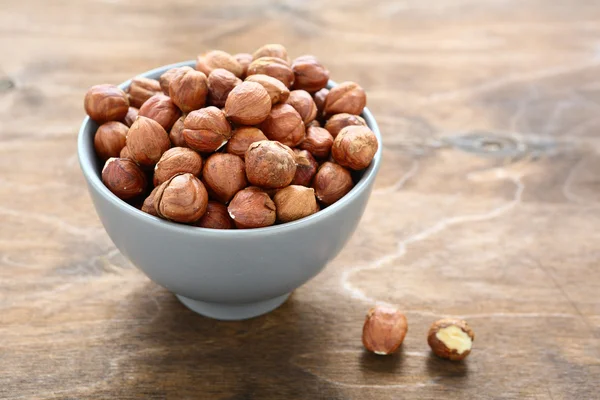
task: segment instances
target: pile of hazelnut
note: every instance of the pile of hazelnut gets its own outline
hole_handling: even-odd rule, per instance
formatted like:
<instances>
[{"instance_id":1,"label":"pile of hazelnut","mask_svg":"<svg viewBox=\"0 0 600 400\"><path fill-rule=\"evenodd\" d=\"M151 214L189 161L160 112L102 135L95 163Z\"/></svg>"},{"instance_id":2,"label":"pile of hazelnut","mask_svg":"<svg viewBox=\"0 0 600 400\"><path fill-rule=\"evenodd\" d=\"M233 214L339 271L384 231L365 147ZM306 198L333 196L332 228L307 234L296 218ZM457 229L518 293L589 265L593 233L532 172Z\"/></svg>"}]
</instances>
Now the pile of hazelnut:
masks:
<instances>
[{"instance_id":1,"label":"pile of hazelnut","mask_svg":"<svg viewBox=\"0 0 600 400\"><path fill-rule=\"evenodd\" d=\"M378 148L377 138L360 116L366 104L365 91L355 82L344 82L328 90L329 71L313 56L305 55L290 61L285 48L278 44L267 44L252 54L244 53L233 55L215 49L198 56L195 69L189 67L171 68L157 80L135 77L126 92L113 85L97 85L88 90L84 103L87 114L99 125L94 140L97 156L103 161L102 180L109 190L121 199L141 206L142 211L171 221L214 229L259 228L304 218L337 201L354 187L352 171L361 171L369 166Z\"/></svg>"}]
</instances>

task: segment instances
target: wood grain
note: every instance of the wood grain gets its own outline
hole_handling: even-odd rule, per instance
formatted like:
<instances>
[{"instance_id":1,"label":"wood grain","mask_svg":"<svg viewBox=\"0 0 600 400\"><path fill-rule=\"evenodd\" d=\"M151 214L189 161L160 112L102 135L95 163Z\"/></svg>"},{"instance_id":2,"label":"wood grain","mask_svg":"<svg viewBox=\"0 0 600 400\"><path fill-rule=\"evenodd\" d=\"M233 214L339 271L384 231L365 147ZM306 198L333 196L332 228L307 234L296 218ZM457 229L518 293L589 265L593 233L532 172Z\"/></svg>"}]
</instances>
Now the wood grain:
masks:
<instances>
[{"instance_id":1,"label":"wood grain","mask_svg":"<svg viewBox=\"0 0 600 400\"><path fill-rule=\"evenodd\" d=\"M0 7L0 196L0 398L13 399L414 399L589 399L598 398L600 375L600 177L600 27L600 1L464 0L237 1L61 0L51 1L7 0ZM329 68L335 81L356 80L364 86L384 136L384 164L362 223L350 243L322 274L295 292L286 304L271 314L244 322L224 323L202 318L187 310L170 293L152 283L118 253L97 219L77 164L76 133L83 116L82 101L86 88L96 83L117 83L154 67L191 58L209 48L248 52L267 42L283 42L293 56L315 53ZM394 303L407 312L410 330L400 354L384 359L362 351L360 336L364 314L375 301ZM431 322L445 315L466 317L476 333L475 350L464 363L448 363L430 356L425 334Z\"/></svg>"}]
</instances>

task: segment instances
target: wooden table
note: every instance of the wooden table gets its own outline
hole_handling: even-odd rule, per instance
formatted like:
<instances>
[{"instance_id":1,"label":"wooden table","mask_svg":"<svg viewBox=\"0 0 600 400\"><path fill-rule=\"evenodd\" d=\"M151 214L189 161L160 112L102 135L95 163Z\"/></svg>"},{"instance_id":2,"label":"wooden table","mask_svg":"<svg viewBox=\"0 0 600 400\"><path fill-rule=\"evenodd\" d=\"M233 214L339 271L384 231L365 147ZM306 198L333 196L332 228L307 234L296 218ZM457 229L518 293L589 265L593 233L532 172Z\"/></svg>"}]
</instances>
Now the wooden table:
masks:
<instances>
[{"instance_id":1,"label":"wooden table","mask_svg":"<svg viewBox=\"0 0 600 400\"><path fill-rule=\"evenodd\" d=\"M600 399L600 30L600 2L542 0L269 1L9 0L0 7L0 395L1 399L419 399L442 398L481 399ZM293 56L313 52L330 68L334 80L356 80L364 86L384 136L384 164L362 223L346 249L316 278L296 291L288 303L269 315L243 322L225 323L203 318L186 309L168 292L151 282L116 251L96 216L77 163L76 134L83 116L82 99L87 87L99 83L117 83L153 67L187 59L206 49L219 48L234 52L252 50L267 42L284 42ZM364 353L360 339L364 314L376 300L396 304L407 313L410 329L400 354L383 358ZM425 332L434 319L445 315L465 317L476 332L475 350L465 363L448 363L430 355Z\"/></svg>"}]
</instances>

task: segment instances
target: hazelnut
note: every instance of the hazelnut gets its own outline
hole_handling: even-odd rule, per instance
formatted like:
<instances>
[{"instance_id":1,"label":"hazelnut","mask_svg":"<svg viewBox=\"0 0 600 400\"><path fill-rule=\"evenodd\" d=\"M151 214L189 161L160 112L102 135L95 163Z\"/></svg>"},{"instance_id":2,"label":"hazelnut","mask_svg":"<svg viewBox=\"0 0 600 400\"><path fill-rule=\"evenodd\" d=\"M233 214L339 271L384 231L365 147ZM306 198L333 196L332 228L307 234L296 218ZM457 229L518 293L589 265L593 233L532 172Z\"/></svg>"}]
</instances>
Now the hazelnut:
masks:
<instances>
[{"instance_id":1,"label":"hazelnut","mask_svg":"<svg viewBox=\"0 0 600 400\"><path fill-rule=\"evenodd\" d=\"M216 229L234 229L234 224L230 217L226 206L222 204L215 201L209 201L207 207L205 214L195 223L196 226L205 228Z\"/></svg>"},{"instance_id":2,"label":"hazelnut","mask_svg":"<svg viewBox=\"0 0 600 400\"><path fill-rule=\"evenodd\" d=\"M346 113L358 115L361 114L366 104L366 95L361 86L353 82L343 82L331 89L326 97L324 107L324 115L330 115L342 113Z\"/></svg>"},{"instance_id":3,"label":"hazelnut","mask_svg":"<svg viewBox=\"0 0 600 400\"><path fill-rule=\"evenodd\" d=\"M292 69L295 76L294 85L294 89L301 89L311 93L319 91L321 89L325 88L329 80L329 72L313 55L304 55L306 56L301 56L295 59L292 64Z\"/></svg>"},{"instance_id":4,"label":"hazelnut","mask_svg":"<svg viewBox=\"0 0 600 400\"><path fill-rule=\"evenodd\" d=\"M173 68L168 70L161 75L159 79L159 83L162 91L164 95L169 95L169 86L171 81L173 77L181 72L181 67L177 68ZM182 67L185 68L189 68L187 67Z\"/></svg>"},{"instance_id":5,"label":"hazelnut","mask_svg":"<svg viewBox=\"0 0 600 400\"><path fill-rule=\"evenodd\" d=\"M227 97L233 88L243 82L232 73L222 68L217 68L212 71L208 78L208 102L212 105L220 108L224 107Z\"/></svg>"},{"instance_id":6,"label":"hazelnut","mask_svg":"<svg viewBox=\"0 0 600 400\"><path fill-rule=\"evenodd\" d=\"M325 124L324 128L325 127L335 139L341 130L347 126L367 126L366 122L361 116L346 113L334 114Z\"/></svg>"},{"instance_id":7,"label":"hazelnut","mask_svg":"<svg viewBox=\"0 0 600 400\"><path fill-rule=\"evenodd\" d=\"M180 71L173 76L169 84L169 94L174 104L178 106L180 110L185 113L202 108L205 105L208 92L208 85L206 75L189 67L182 67Z\"/></svg>"},{"instance_id":8,"label":"hazelnut","mask_svg":"<svg viewBox=\"0 0 600 400\"><path fill-rule=\"evenodd\" d=\"M312 121L308 124L306 125L307 129L309 127L321 127L321 125L319 121L318 120L314 120Z\"/></svg>"},{"instance_id":9,"label":"hazelnut","mask_svg":"<svg viewBox=\"0 0 600 400\"><path fill-rule=\"evenodd\" d=\"M261 84L254 82L243 82L235 87L229 94L226 101L224 111L228 118L236 124L245 125L255 125L260 123L266 119L271 109L271 99L266 89Z\"/></svg>"},{"instance_id":10,"label":"hazelnut","mask_svg":"<svg viewBox=\"0 0 600 400\"><path fill-rule=\"evenodd\" d=\"M228 207L228 212L231 218L239 229L247 229L264 227L269 226L274 224L276 219L276 207L269 195L259 188L255 187L248 187L238 192L233 198Z\"/></svg>"},{"instance_id":11,"label":"hazelnut","mask_svg":"<svg viewBox=\"0 0 600 400\"><path fill-rule=\"evenodd\" d=\"M349 126L342 129L334 140L331 152L333 159L339 164L343 166L348 167L354 170L361 170L367 167L371 162L378 149L378 145L377 138L373 132L367 127L363 126Z\"/></svg>"},{"instance_id":12,"label":"hazelnut","mask_svg":"<svg viewBox=\"0 0 600 400\"><path fill-rule=\"evenodd\" d=\"M324 159L328 157L330 153L334 140L331 134L326 129L318 127L309 127L306 131L305 139L300 143L299 148L308 151L316 158Z\"/></svg>"},{"instance_id":13,"label":"hazelnut","mask_svg":"<svg viewBox=\"0 0 600 400\"><path fill-rule=\"evenodd\" d=\"M278 58L284 61L289 65L290 61L286 49L283 45L279 44L267 44L257 49L253 54L253 61L262 57L273 57Z\"/></svg>"},{"instance_id":14,"label":"hazelnut","mask_svg":"<svg viewBox=\"0 0 600 400\"><path fill-rule=\"evenodd\" d=\"M129 151L127 147L128 146L124 146L121 151L119 155L119 158L127 158L133 160Z\"/></svg>"},{"instance_id":15,"label":"hazelnut","mask_svg":"<svg viewBox=\"0 0 600 400\"><path fill-rule=\"evenodd\" d=\"M135 197L141 194L146 190L147 182L145 174L136 163L129 159L115 158L109 158L106 162L102 170L102 180L106 187L119 198L125 200Z\"/></svg>"},{"instance_id":16,"label":"hazelnut","mask_svg":"<svg viewBox=\"0 0 600 400\"><path fill-rule=\"evenodd\" d=\"M250 144L263 140L269 140L263 133L260 129L252 127L239 127L233 131L232 135L227 144L226 151L231 154L239 156L243 158Z\"/></svg>"},{"instance_id":17,"label":"hazelnut","mask_svg":"<svg viewBox=\"0 0 600 400\"><path fill-rule=\"evenodd\" d=\"M140 210L154 216L158 216L154 205L154 201L155 195L158 189L156 186L144 201Z\"/></svg>"},{"instance_id":18,"label":"hazelnut","mask_svg":"<svg viewBox=\"0 0 600 400\"><path fill-rule=\"evenodd\" d=\"M465 320L453 319L441 319L432 324L428 333L428 343L434 354L442 358L456 361L464 359L470 354L475 337L474 333Z\"/></svg>"},{"instance_id":19,"label":"hazelnut","mask_svg":"<svg viewBox=\"0 0 600 400\"><path fill-rule=\"evenodd\" d=\"M261 84L267 91L271 99L271 102L273 105L279 103L285 103L290 95L290 91L282 82L277 79L267 75L261 74L254 74L256 75L251 75L246 78L245 81L250 82L255 82Z\"/></svg>"},{"instance_id":20,"label":"hazelnut","mask_svg":"<svg viewBox=\"0 0 600 400\"><path fill-rule=\"evenodd\" d=\"M303 218L318 212L319 210L315 196L314 189L303 186L295 185L291 185L279 190L275 195L273 199L276 209L277 220L281 222L289 222Z\"/></svg>"},{"instance_id":21,"label":"hazelnut","mask_svg":"<svg viewBox=\"0 0 600 400\"><path fill-rule=\"evenodd\" d=\"M169 133L169 137L172 144L176 147L188 147L183 137L184 121L187 115L187 114L180 117L175 123L171 129Z\"/></svg>"},{"instance_id":22,"label":"hazelnut","mask_svg":"<svg viewBox=\"0 0 600 400\"><path fill-rule=\"evenodd\" d=\"M317 115L317 107L309 93L303 90L295 90L290 92L289 98L287 99L286 103L290 105L298 112L302 119L305 125L309 123L315 119Z\"/></svg>"},{"instance_id":23,"label":"hazelnut","mask_svg":"<svg viewBox=\"0 0 600 400\"><path fill-rule=\"evenodd\" d=\"M293 151L287 146L275 141L266 141L253 142L249 147L245 155L246 173L249 182L254 185L265 188L281 188L289 185L293 179L296 171L295 156Z\"/></svg>"},{"instance_id":24,"label":"hazelnut","mask_svg":"<svg viewBox=\"0 0 600 400\"><path fill-rule=\"evenodd\" d=\"M231 127L224 114L221 110L213 106L193 111L187 115L184 121L184 125L183 136L187 146L197 151L209 153L217 150L225 144L231 135Z\"/></svg>"},{"instance_id":25,"label":"hazelnut","mask_svg":"<svg viewBox=\"0 0 600 400\"><path fill-rule=\"evenodd\" d=\"M163 153L167 151L171 145L167 133L159 123L149 118L143 116L139 116L129 129L126 141L127 147L132 159L139 164L143 166L154 166L160 159Z\"/></svg>"},{"instance_id":26,"label":"hazelnut","mask_svg":"<svg viewBox=\"0 0 600 400\"><path fill-rule=\"evenodd\" d=\"M212 198L224 203L229 202L237 192L247 186L244 161L236 155L224 153L215 153L207 159L202 172L203 180Z\"/></svg>"},{"instance_id":27,"label":"hazelnut","mask_svg":"<svg viewBox=\"0 0 600 400\"><path fill-rule=\"evenodd\" d=\"M294 81L294 74L291 68L287 62L277 57L260 57L262 58L255 59L248 67L247 75L262 74L274 77L282 82L287 88L291 87Z\"/></svg>"},{"instance_id":28,"label":"hazelnut","mask_svg":"<svg viewBox=\"0 0 600 400\"><path fill-rule=\"evenodd\" d=\"M129 127L131 126L137 117L139 112L138 108L133 107L129 107L126 115L123 120L124 123Z\"/></svg>"},{"instance_id":29,"label":"hazelnut","mask_svg":"<svg viewBox=\"0 0 600 400\"><path fill-rule=\"evenodd\" d=\"M150 98L143 104L139 110L138 115L150 118L159 123L166 131L170 130L173 125L181 115L181 111L179 109L173 102L171 98L163 94L156 94Z\"/></svg>"},{"instance_id":30,"label":"hazelnut","mask_svg":"<svg viewBox=\"0 0 600 400\"><path fill-rule=\"evenodd\" d=\"M407 320L404 314L391 307L385 306L377 306L370 309L367 315L363 328L362 341L365 348L374 353L380 355L386 355L394 353L402 343L408 330Z\"/></svg>"},{"instance_id":31,"label":"hazelnut","mask_svg":"<svg viewBox=\"0 0 600 400\"><path fill-rule=\"evenodd\" d=\"M94 145L96 153L102 160L106 160L112 157L119 157L120 152L126 144L126 137L129 128L123 123L115 121L110 121L99 126L94 137Z\"/></svg>"},{"instance_id":32,"label":"hazelnut","mask_svg":"<svg viewBox=\"0 0 600 400\"><path fill-rule=\"evenodd\" d=\"M347 194L352 189L353 185L352 177L349 171L345 168L332 162L324 162L319 168L313 180L313 185L317 199L322 203L326 205L331 205Z\"/></svg>"},{"instance_id":33,"label":"hazelnut","mask_svg":"<svg viewBox=\"0 0 600 400\"><path fill-rule=\"evenodd\" d=\"M160 84L157 80L141 77L136 77L131 80L130 85L128 89L129 100L131 105L138 108L142 106L144 102L157 93L161 93L161 89Z\"/></svg>"},{"instance_id":34,"label":"hazelnut","mask_svg":"<svg viewBox=\"0 0 600 400\"><path fill-rule=\"evenodd\" d=\"M86 112L90 118L99 124L110 121L120 121L126 116L129 106L129 102L125 92L116 86L108 84L94 85L87 92L84 101L84 107Z\"/></svg>"},{"instance_id":35,"label":"hazelnut","mask_svg":"<svg viewBox=\"0 0 600 400\"><path fill-rule=\"evenodd\" d=\"M323 88L314 94L313 98L317 107L318 112L318 116L322 116L324 108L325 100L329 92L329 89L325 88Z\"/></svg>"},{"instance_id":36,"label":"hazelnut","mask_svg":"<svg viewBox=\"0 0 600 400\"><path fill-rule=\"evenodd\" d=\"M293 147L297 145L303 141L305 136L305 127L301 117L295 109L288 104L277 104L272 108L270 113L260 126L260 128L268 139L278 141L288 146Z\"/></svg>"},{"instance_id":37,"label":"hazelnut","mask_svg":"<svg viewBox=\"0 0 600 400\"><path fill-rule=\"evenodd\" d=\"M223 68L233 73L237 77L241 77L244 69L240 63L231 54L218 50L213 50L198 56L196 66L196 70L203 72L207 77L215 68Z\"/></svg>"},{"instance_id":38,"label":"hazelnut","mask_svg":"<svg viewBox=\"0 0 600 400\"><path fill-rule=\"evenodd\" d=\"M173 176L159 186L155 194L154 203L156 212L159 217L173 221L185 223L195 222L203 216L206 210L208 201L208 194L204 186L200 180L190 173L186 173Z\"/></svg>"},{"instance_id":39,"label":"hazelnut","mask_svg":"<svg viewBox=\"0 0 600 400\"><path fill-rule=\"evenodd\" d=\"M191 149L183 147L173 147L165 152L157 163L154 170L154 184L156 187L177 174L184 173L190 173L195 176L199 176L202 169L203 162L201 156Z\"/></svg>"},{"instance_id":40,"label":"hazelnut","mask_svg":"<svg viewBox=\"0 0 600 400\"><path fill-rule=\"evenodd\" d=\"M318 167L318 163L310 153L306 150L294 149L296 166L296 172L291 184L294 185L310 186L313 178L316 172Z\"/></svg>"},{"instance_id":41,"label":"hazelnut","mask_svg":"<svg viewBox=\"0 0 600 400\"><path fill-rule=\"evenodd\" d=\"M239 62L243 69L242 74L240 77L243 78L246 76L248 67L252 61L253 59L252 55L248 53L238 53L233 56L238 62Z\"/></svg>"}]
</instances>

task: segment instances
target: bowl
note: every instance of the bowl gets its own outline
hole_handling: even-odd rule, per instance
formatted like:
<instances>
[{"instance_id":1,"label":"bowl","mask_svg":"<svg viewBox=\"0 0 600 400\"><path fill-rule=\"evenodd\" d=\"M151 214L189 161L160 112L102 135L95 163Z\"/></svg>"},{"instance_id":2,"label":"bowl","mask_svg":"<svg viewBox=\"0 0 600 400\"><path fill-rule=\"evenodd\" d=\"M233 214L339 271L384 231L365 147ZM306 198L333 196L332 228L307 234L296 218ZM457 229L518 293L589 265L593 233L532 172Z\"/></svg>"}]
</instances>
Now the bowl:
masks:
<instances>
[{"instance_id":1,"label":"bowl","mask_svg":"<svg viewBox=\"0 0 600 400\"><path fill-rule=\"evenodd\" d=\"M107 233L121 253L153 281L174 293L185 306L202 315L222 320L241 320L267 313L285 302L291 292L315 276L340 252L355 230L363 213L381 163L381 136L372 114L365 107L362 116L379 140L380 146L370 166L360 175L354 175L358 180L354 188L344 197L332 205L306 218L285 224L251 230L218 230L195 227L174 223L149 215L124 202L107 189L101 180L102 163L95 155L93 139L98 125L87 116L82 123L78 139L78 154L81 168L97 213ZM143 77L158 79L161 74L171 68L183 66L194 66L194 60L158 68L144 73ZM119 86L124 90L130 84L128 80ZM329 87L336 86L330 80Z\"/></svg>"}]
</instances>

